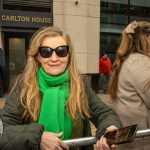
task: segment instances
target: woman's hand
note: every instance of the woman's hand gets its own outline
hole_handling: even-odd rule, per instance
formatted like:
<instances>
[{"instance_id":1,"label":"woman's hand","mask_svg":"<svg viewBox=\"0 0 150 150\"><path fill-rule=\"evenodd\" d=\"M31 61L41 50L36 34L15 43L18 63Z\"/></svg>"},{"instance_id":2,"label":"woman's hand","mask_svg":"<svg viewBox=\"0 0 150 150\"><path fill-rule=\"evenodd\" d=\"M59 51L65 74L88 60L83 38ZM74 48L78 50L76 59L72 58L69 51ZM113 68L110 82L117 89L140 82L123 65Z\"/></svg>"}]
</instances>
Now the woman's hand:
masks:
<instances>
[{"instance_id":1,"label":"woman's hand","mask_svg":"<svg viewBox=\"0 0 150 150\"><path fill-rule=\"evenodd\" d=\"M57 134L50 132L43 132L40 145L40 149L43 150L64 150L62 149L66 150L70 150L69 149L68 145L63 142L59 139L62 135L63 133L61 132Z\"/></svg>"},{"instance_id":2,"label":"woman's hand","mask_svg":"<svg viewBox=\"0 0 150 150\"><path fill-rule=\"evenodd\" d=\"M117 147L115 144L111 145L111 148L107 143L106 139L103 135L100 139L101 140L98 140L96 144L97 150L115 150ZM106 132L111 131L115 131L113 130L119 129L113 125L109 126L106 130Z\"/></svg>"}]
</instances>

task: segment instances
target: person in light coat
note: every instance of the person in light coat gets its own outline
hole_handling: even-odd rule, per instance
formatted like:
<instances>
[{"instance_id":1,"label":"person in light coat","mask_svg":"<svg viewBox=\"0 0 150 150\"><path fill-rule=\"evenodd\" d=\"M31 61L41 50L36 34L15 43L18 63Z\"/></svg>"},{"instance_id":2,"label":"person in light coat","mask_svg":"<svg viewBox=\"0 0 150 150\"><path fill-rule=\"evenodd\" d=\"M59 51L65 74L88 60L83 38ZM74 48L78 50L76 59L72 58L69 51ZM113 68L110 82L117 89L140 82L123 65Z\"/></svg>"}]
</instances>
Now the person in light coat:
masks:
<instances>
[{"instance_id":1,"label":"person in light coat","mask_svg":"<svg viewBox=\"0 0 150 150\"><path fill-rule=\"evenodd\" d=\"M119 48L116 55L116 60L113 65L112 74L109 84L109 91L111 98L114 103L114 107L122 122L124 126L132 125L134 124L138 124L139 130L146 129L150 128L150 23L145 21L134 21L127 26L124 30L122 34L122 40ZM150 137L147 137L136 139L131 143L125 144L118 146L118 150L150 150Z\"/></svg>"}]
</instances>

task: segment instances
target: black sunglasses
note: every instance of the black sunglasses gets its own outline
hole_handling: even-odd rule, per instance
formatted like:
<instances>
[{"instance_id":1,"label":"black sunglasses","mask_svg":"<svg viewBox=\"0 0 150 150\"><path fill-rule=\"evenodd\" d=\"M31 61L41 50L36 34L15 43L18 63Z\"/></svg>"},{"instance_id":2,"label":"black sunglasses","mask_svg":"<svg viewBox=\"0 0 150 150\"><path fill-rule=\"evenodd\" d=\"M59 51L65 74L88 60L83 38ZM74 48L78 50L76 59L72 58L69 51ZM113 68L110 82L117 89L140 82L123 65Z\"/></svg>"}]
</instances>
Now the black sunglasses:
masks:
<instances>
[{"instance_id":1,"label":"black sunglasses","mask_svg":"<svg viewBox=\"0 0 150 150\"><path fill-rule=\"evenodd\" d=\"M58 57L66 57L69 51L69 46L63 45L64 46L60 46L54 49L50 48L51 47L43 46L39 47L39 49L38 49L40 53L41 57L46 58L52 57L51 56L54 50L55 52Z\"/></svg>"}]
</instances>

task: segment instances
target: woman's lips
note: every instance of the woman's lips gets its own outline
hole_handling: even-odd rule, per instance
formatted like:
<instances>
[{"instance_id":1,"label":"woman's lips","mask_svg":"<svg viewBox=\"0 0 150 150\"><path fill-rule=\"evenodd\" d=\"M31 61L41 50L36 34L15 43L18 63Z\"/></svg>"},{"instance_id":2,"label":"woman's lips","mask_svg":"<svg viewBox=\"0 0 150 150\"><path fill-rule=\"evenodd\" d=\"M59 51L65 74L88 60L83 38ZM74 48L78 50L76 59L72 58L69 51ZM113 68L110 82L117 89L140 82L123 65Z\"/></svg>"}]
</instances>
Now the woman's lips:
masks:
<instances>
[{"instance_id":1,"label":"woman's lips","mask_svg":"<svg viewBox=\"0 0 150 150\"><path fill-rule=\"evenodd\" d=\"M54 67L60 66L60 64L49 64L49 66Z\"/></svg>"}]
</instances>

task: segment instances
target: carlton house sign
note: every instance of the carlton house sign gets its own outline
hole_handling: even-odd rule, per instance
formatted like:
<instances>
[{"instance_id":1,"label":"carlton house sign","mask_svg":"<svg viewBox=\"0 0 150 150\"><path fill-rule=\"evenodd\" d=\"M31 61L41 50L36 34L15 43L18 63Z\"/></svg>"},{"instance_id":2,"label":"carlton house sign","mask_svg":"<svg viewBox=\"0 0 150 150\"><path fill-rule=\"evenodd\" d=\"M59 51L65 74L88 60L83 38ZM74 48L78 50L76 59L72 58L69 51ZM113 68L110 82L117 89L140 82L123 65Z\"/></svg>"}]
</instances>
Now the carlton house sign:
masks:
<instances>
[{"instance_id":1,"label":"carlton house sign","mask_svg":"<svg viewBox=\"0 0 150 150\"><path fill-rule=\"evenodd\" d=\"M51 13L31 12L17 11L4 10L0 11L0 24L1 26L10 27L18 27L35 28L39 28L43 26L52 26L53 22L52 19L52 15Z\"/></svg>"}]
</instances>

